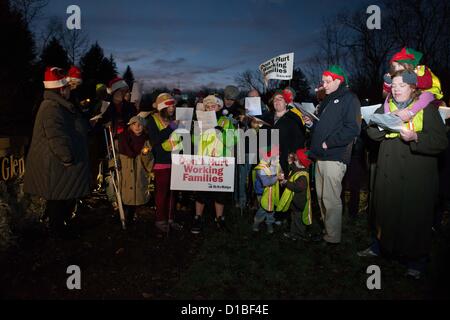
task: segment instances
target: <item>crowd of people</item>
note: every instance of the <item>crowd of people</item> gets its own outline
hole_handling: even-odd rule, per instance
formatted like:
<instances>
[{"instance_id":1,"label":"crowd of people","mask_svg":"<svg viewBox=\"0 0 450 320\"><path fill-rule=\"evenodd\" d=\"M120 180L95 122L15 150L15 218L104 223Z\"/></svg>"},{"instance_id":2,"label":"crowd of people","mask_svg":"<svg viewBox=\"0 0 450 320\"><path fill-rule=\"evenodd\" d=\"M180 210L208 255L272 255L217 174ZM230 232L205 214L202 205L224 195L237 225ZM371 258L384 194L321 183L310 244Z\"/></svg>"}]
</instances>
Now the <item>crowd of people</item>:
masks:
<instances>
[{"instance_id":1,"label":"crowd of people","mask_svg":"<svg viewBox=\"0 0 450 320\"><path fill-rule=\"evenodd\" d=\"M357 254L362 257L385 255L405 261L408 275L420 279L430 253L432 231L436 218L439 190L439 156L448 153L448 132L437 107L445 105L438 78L426 66L420 65L421 53L405 47L390 60L391 69L384 77L385 102L375 113L380 114L392 113L401 118L405 126L397 133L361 119L361 102L352 91L345 71L337 65L330 66L322 75L322 82L318 89L319 102L314 117L303 113L295 106L296 92L291 87L275 91L267 105L262 103L262 116L250 117L240 99L241 93L236 86L226 86L223 96L212 94L198 99L197 109L216 112L217 125L214 130L194 131L191 142L198 146L195 150L197 156L220 157L236 154L236 138L227 133L263 129L278 130L279 142L258 146L257 163L251 163L248 144L245 153L245 163L236 164L235 192L194 191L195 203L191 231L195 235L203 232L205 208L210 205L215 215L215 224L220 231L232 228L225 219L233 207L241 209L254 207L253 232L259 232L264 222L267 233L274 234L274 226L287 218L291 225L283 234L286 239L322 242L332 247L342 243L343 199L344 176L352 186L349 213L354 218L358 213L361 175L366 158L367 147L361 144L378 142L376 164L371 171L369 207L373 244ZM126 223L133 223L137 206L146 206L152 197L148 184L154 177L155 227L160 232L179 231L184 228L176 219L176 192L171 190L172 152L182 153L183 142L178 132L180 121L176 119L176 108L180 106L176 98L168 92L159 94L152 105L144 105L130 102L130 88L122 78L115 78L107 85L97 84L97 104L87 109L76 93L82 80L80 70L74 66L67 72L56 67L48 67L45 72L44 99L37 113L31 145L27 157L24 191L46 199L50 230L58 236L64 236L68 231L70 215L77 200L92 193L92 176L102 176L113 166L118 172L118 179L108 178L106 192L114 207L122 205ZM312 207L315 200L320 208L320 220L313 217ZM111 131L111 145L105 144L104 127ZM98 162L105 158L112 159L97 171ZM253 88L246 97L258 97L260 92Z\"/></svg>"}]
</instances>

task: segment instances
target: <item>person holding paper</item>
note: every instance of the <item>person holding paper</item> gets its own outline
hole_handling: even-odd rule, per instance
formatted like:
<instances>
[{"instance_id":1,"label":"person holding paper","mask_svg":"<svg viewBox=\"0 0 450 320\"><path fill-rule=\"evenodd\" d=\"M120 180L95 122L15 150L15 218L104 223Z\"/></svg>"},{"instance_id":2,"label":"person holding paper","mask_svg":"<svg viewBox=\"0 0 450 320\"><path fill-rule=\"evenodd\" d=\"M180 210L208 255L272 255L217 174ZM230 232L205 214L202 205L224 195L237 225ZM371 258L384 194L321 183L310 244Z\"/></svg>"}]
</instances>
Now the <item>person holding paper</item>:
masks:
<instances>
[{"instance_id":1,"label":"person holding paper","mask_svg":"<svg viewBox=\"0 0 450 320\"><path fill-rule=\"evenodd\" d=\"M411 121L407 123L400 133L393 133L379 130L376 126L372 126L367 129L368 135L373 139L381 142L379 152L373 202L373 206L376 223L376 239L372 245L364 251L358 252L358 256L377 256L384 253L407 262L407 275L416 279L420 278L425 268L425 264L431 248L431 231L438 189L438 155L446 149L448 143L445 127L437 109L427 106L415 115ZM392 97L389 101L389 112L413 108L414 104L418 103L417 77L413 71L399 71L392 76ZM377 113L386 112L382 106Z\"/></svg>"},{"instance_id":2,"label":"person holding paper","mask_svg":"<svg viewBox=\"0 0 450 320\"><path fill-rule=\"evenodd\" d=\"M287 175L289 171L288 157L289 153L295 152L297 150L305 147L305 128L301 126L301 122L298 120L298 116L289 111L287 102L282 90L277 90L274 94L271 100L275 110L262 115L261 119L271 125L271 127L262 127L266 129L273 129L278 130L279 134L280 152L280 163L282 170Z\"/></svg>"},{"instance_id":3,"label":"person holding paper","mask_svg":"<svg viewBox=\"0 0 450 320\"><path fill-rule=\"evenodd\" d=\"M159 111L148 117L148 121L149 139L151 144L155 162L153 169L155 177L155 185L156 221L155 225L158 230L162 232L167 232L169 227L179 231L182 227L174 221L175 198L174 193L170 191L171 169L172 160L171 155L173 150L178 150L182 147L179 136L174 132L178 127L178 123L175 119L175 100L169 93L160 93L152 106Z\"/></svg>"},{"instance_id":4,"label":"person holding paper","mask_svg":"<svg viewBox=\"0 0 450 320\"><path fill-rule=\"evenodd\" d=\"M216 112L218 126L201 132L199 137L194 137L194 141L198 146L198 155L213 157L219 157L230 156L230 149L234 147L235 143L235 136L231 141L226 139L227 133L234 132L234 127L231 121L228 117L221 115L222 111L223 103L220 98L213 95L208 95L203 101L204 106L206 111L212 111ZM197 234L202 233L202 218L207 201L213 201L216 215L215 221L218 230L226 229L224 213L224 208L228 195L226 192L196 192L195 215L192 228L190 233Z\"/></svg>"},{"instance_id":5,"label":"person holding paper","mask_svg":"<svg viewBox=\"0 0 450 320\"><path fill-rule=\"evenodd\" d=\"M310 153L310 157L317 160L315 175L317 196L322 217L325 227L323 240L328 244L340 244L342 236L342 216L343 206L341 198L342 186L342 181L350 161L352 147L355 139L360 134L361 116L361 105L356 95L347 88L348 80L344 70L338 66L332 65L322 75L323 86L327 95L318 108L318 116L321 120L313 122L310 117L304 116L306 125L311 128L312 134Z\"/></svg>"}]
</instances>

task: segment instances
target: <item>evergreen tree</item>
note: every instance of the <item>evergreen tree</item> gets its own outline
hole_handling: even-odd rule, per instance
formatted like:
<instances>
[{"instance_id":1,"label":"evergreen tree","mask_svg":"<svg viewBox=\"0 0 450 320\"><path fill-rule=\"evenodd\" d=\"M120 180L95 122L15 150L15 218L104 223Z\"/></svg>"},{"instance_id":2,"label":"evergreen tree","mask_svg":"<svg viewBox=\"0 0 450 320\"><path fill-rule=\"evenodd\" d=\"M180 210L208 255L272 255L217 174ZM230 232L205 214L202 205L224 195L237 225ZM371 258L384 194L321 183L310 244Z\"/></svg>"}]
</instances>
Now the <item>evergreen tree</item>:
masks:
<instances>
[{"instance_id":1,"label":"evergreen tree","mask_svg":"<svg viewBox=\"0 0 450 320\"><path fill-rule=\"evenodd\" d=\"M134 75L132 71L130 66L128 65L126 70L124 74L123 73L123 78L127 83L130 88L131 89L135 80Z\"/></svg>"},{"instance_id":2,"label":"evergreen tree","mask_svg":"<svg viewBox=\"0 0 450 320\"><path fill-rule=\"evenodd\" d=\"M0 34L1 41L6 45L0 54L0 133L9 135L29 133L31 130L31 111L33 107L36 88L41 85L33 81L34 71L34 67L33 63L35 56L33 38L25 20L21 14L11 8L9 1L0 1L0 20L2 23Z\"/></svg>"},{"instance_id":3,"label":"evergreen tree","mask_svg":"<svg viewBox=\"0 0 450 320\"><path fill-rule=\"evenodd\" d=\"M48 44L44 49L41 55L41 66L43 71L47 67L59 67L66 70L70 69L70 62L67 53L58 40L54 36Z\"/></svg>"}]
</instances>

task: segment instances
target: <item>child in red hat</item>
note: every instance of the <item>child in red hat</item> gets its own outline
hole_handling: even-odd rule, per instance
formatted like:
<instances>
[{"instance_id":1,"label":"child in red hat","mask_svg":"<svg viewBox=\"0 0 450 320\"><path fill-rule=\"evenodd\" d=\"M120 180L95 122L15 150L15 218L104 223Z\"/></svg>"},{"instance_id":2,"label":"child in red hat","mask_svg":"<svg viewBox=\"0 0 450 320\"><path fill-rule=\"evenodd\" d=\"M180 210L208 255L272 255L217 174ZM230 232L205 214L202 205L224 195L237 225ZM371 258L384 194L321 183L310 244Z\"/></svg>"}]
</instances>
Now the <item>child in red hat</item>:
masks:
<instances>
[{"instance_id":1,"label":"child in red hat","mask_svg":"<svg viewBox=\"0 0 450 320\"><path fill-rule=\"evenodd\" d=\"M280 200L277 207L277 212L287 212L290 208L291 212L291 219L290 232L284 233L284 236L289 239L294 240L301 239L305 241L320 241L321 237L313 236L307 232L307 226L312 226L312 218L311 199L309 181L309 173L308 171L311 164L311 160L308 157L306 149L299 149L294 153L290 153L288 160L290 172L288 178L281 181L281 185L286 187Z\"/></svg>"}]
</instances>

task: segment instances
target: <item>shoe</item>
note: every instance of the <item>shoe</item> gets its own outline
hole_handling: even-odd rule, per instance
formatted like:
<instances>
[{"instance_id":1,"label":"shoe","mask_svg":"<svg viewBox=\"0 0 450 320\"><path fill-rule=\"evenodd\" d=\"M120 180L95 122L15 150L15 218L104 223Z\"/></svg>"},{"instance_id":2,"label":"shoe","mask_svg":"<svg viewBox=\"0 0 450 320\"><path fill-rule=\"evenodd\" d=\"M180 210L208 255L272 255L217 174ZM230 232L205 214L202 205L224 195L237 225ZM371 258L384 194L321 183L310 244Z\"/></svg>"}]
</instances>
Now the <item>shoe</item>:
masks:
<instances>
[{"instance_id":1,"label":"shoe","mask_svg":"<svg viewBox=\"0 0 450 320\"><path fill-rule=\"evenodd\" d=\"M421 271L413 269L408 269L406 273L405 272L405 276L410 277L408 278L412 278L416 280L420 280L422 275L421 272Z\"/></svg>"},{"instance_id":2,"label":"shoe","mask_svg":"<svg viewBox=\"0 0 450 320\"><path fill-rule=\"evenodd\" d=\"M278 226L282 226L283 224L284 223L280 220L278 220L273 223Z\"/></svg>"},{"instance_id":3,"label":"shoe","mask_svg":"<svg viewBox=\"0 0 450 320\"><path fill-rule=\"evenodd\" d=\"M362 251L357 252L357 255L360 257L377 257L378 255L379 254L375 253L370 247Z\"/></svg>"},{"instance_id":4,"label":"shoe","mask_svg":"<svg viewBox=\"0 0 450 320\"><path fill-rule=\"evenodd\" d=\"M156 221L155 226L160 232L167 233L168 231L168 224L164 221L160 221L162 222L157 222Z\"/></svg>"},{"instance_id":5,"label":"shoe","mask_svg":"<svg viewBox=\"0 0 450 320\"><path fill-rule=\"evenodd\" d=\"M290 233L283 233L283 236L288 239L293 241L297 241L297 238Z\"/></svg>"},{"instance_id":6,"label":"shoe","mask_svg":"<svg viewBox=\"0 0 450 320\"><path fill-rule=\"evenodd\" d=\"M221 217L216 217L215 219L216 225L218 230L225 230L227 229L225 223L225 219L222 215Z\"/></svg>"},{"instance_id":7,"label":"shoe","mask_svg":"<svg viewBox=\"0 0 450 320\"><path fill-rule=\"evenodd\" d=\"M173 221L169 221L169 227L174 230L176 231L180 231L183 230L183 226L180 224Z\"/></svg>"},{"instance_id":8,"label":"shoe","mask_svg":"<svg viewBox=\"0 0 450 320\"><path fill-rule=\"evenodd\" d=\"M321 242L323 239L324 238L320 235L317 234L313 235L309 235L309 240L312 242Z\"/></svg>"},{"instance_id":9,"label":"shoe","mask_svg":"<svg viewBox=\"0 0 450 320\"><path fill-rule=\"evenodd\" d=\"M267 233L269 234L273 234L274 232L273 224L268 224L266 225L267 227Z\"/></svg>"},{"instance_id":10,"label":"shoe","mask_svg":"<svg viewBox=\"0 0 450 320\"><path fill-rule=\"evenodd\" d=\"M194 217L193 224L191 229L191 233L194 234L200 234L202 230L202 227L201 216L197 215Z\"/></svg>"},{"instance_id":11,"label":"shoe","mask_svg":"<svg viewBox=\"0 0 450 320\"><path fill-rule=\"evenodd\" d=\"M256 222L255 223L254 221L253 226L252 228L253 232L258 232L260 231L259 227L260 223Z\"/></svg>"}]
</instances>

